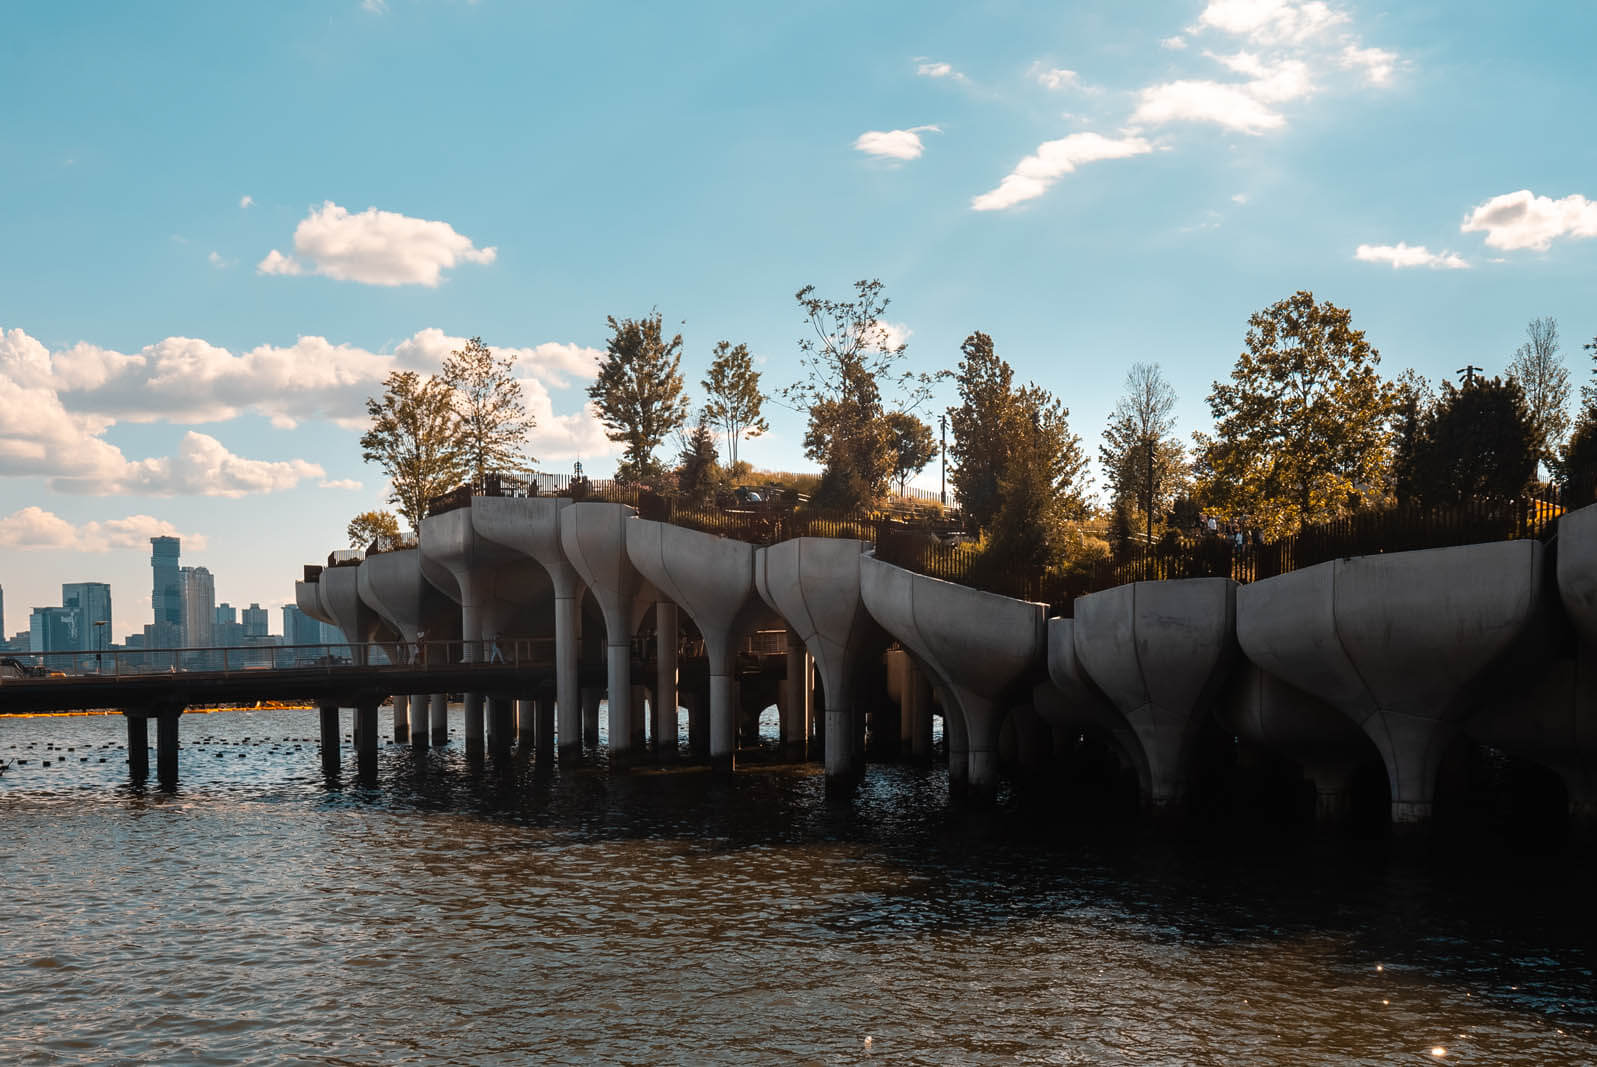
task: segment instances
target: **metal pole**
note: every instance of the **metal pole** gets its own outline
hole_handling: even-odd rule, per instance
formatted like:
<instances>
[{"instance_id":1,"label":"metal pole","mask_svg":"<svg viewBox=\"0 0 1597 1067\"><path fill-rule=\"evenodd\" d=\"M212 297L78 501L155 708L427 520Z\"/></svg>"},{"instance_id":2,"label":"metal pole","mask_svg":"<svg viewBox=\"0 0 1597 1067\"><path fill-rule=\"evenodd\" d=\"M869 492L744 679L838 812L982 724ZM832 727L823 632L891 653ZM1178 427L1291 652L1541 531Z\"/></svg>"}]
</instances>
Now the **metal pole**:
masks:
<instances>
[{"instance_id":1,"label":"metal pole","mask_svg":"<svg viewBox=\"0 0 1597 1067\"><path fill-rule=\"evenodd\" d=\"M940 439L940 503L946 507L946 413L941 413L939 417Z\"/></svg>"}]
</instances>

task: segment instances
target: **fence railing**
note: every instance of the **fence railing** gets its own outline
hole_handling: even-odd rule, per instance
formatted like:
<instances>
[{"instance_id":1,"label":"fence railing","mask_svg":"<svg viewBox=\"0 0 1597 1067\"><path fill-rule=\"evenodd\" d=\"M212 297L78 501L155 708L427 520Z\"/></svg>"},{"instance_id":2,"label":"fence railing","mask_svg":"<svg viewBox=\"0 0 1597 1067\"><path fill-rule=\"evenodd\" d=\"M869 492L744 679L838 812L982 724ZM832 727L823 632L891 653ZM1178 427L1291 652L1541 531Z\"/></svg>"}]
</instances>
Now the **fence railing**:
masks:
<instances>
[{"instance_id":1,"label":"fence railing","mask_svg":"<svg viewBox=\"0 0 1597 1067\"><path fill-rule=\"evenodd\" d=\"M417 642L347 643L171 649L0 653L0 684L12 679L123 677L200 672L225 675L259 671L321 669L331 671L355 667L424 667L429 666L542 667L554 664L553 638L502 638L488 641L432 640Z\"/></svg>"}]
</instances>

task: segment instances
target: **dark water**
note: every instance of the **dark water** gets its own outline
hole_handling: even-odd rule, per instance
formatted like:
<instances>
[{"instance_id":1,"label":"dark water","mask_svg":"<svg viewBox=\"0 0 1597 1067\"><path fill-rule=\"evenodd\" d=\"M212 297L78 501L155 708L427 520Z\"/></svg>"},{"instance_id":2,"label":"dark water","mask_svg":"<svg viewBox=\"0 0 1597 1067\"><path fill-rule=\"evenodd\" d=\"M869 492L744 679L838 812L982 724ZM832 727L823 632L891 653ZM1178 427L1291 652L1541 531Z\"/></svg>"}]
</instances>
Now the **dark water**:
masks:
<instances>
[{"instance_id":1,"label":"dark water","mask_svg":"<svg viewBox=\"0 0 1597 1067\"><path fill-rule=\"evenodd\" d=\"M385 745L379 789L329 788L319 774L314 711L185 715L181 791L171 796L126 786L119 717L0 719L0 759L27 758L0 777L0 1060L9 1063L1099 1063L1597 1063L1593 882L1568 860L1259 838L1237 831L1135 827L1108 832L1084 812L949 814L942 772L873 767L853 805L829 807L812 768L759 767L720 784L699 772L609 774L603 767L507 778L473 769L455 747L422 755Z\"/></svg>"}]
</instances>

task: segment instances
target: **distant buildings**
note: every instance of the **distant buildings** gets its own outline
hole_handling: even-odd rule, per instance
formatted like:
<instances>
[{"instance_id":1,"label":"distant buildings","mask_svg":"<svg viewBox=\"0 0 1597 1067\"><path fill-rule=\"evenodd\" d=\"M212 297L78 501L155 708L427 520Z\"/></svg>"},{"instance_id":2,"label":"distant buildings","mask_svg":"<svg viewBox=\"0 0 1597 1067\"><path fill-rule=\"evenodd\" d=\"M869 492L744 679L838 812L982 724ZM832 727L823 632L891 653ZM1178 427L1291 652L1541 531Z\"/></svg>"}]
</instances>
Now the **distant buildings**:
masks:
<instances>
[{"instance_id":1,"label":"distant buildings","mask_svg":"<svg viewBox=\"0 0 1597 1067\"><path fill-rule=\"evenodd\" d=\"M36 607L31 612L28 651L36 653L70 652L76 649L76 636L73 629L73 612L65 607Z\"/></svg>"},{"instance_id":2,"label":"distant buildings","mask_svg":"<svg viewBox=\"0 0 1597 1067\"><path fill-rule=\"evenodd\" d=\"M112 598L110 585L99 582L63 583L62 590L62 605L70 613L74 639L71 649L78 651L106 651L111 645Z\"/></svg>"},{"instance_id":3,"label":"distant buildings","mask_svg":"<svg viewBox=\"0 0 1597 1067\"><path fill-rule=\"evenodd\" d=\"M152 552L151 561L153 577L152 600L154 615L153 631L146 631L146 647L161 648L181 647L183 643L185 619L182 576L180 566L180 538L159 536L151 538Z\"/></svg>"},{"instance_id":4,"label":"distant buildings","mask_svg":"<svg viewBox=\"0 0 1597 1067\"><path fill-rule=\"evenodd\" d=\"M183 646L197 648L218 647L215 638L215 593L214 580L207 567L181 567L184 615Z\"/></svg>"}]
</instances>

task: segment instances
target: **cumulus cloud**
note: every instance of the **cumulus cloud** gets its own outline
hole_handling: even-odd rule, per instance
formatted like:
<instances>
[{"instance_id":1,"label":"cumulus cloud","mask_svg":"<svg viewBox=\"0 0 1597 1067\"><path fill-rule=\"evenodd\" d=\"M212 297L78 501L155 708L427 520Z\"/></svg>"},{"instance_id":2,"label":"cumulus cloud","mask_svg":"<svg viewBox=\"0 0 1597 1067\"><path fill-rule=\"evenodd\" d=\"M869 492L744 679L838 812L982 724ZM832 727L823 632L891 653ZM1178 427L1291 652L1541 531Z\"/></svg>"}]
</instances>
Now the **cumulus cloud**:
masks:
<instances>
[{"instance_id":1,"label":"cumulus cloud","mask_svg":"<svg viewBox=\"0 0 1597 1067\"><path fill-rule=\"evenodd\" d=\"M1086 163L1150 153L1151 145L1140 137L1109 138L1094 132L1082 132L1040 144L1034 154L1024 158L996 188L973 198L970 206L977 211L1002 210L1040 196L1061 177Z\"/></svg>"},{"instance_id":2,"label":"cumulus cloud","mask_svg":"<svg viewBox=\"0 0 1597 1067\"><path fill-rule=\"evenodd\" d=\"M1348 20L1347 15L1318 0L1212 0L1198 18L1198 27L1215 29L1245 38L1260 45L1299 44L1322 35Z\"/></svg>"},{"instance_id":3,"label":"cumulus cloud","mask_svg":"<svg viewBox=\"0 0 1597 1067\"><path fill-rule=\"evenodd\" d=\"M918 64L916 72L918 76L937 78L949 77L956 73L950 64L945 62L923 62Z\"/></svg>"},{"instance_id":4,"label":"cumulus cloud","mask_svg":"<svg viewBox=\"0 0 1597 1067\"><path fill-rule=\"evenodd\" d=\"M1132 122L1156 125L1180 121L1213 123L1249 134L1258 134L1284 126L1286 119L1242 86L1211 81L1184 80L1149 87L1140 91L1138 106L1132 117Z\"/></svg>"},{"instance_id":5,"label":"cumulus cloud","mask_svg":"<svg viewBox=\"0 0 1597 1067\"><path fill-rule=\"evenodd\" d=\"M1038 70L1036 76L1038 81L1042 86L1051 90L1080 87L1080 79L1078 73L1069 69L1055 68Z\"/></svg>"},{"instance_id":6,"label":"cumulus cloud","mask_svg":"<svg viewBox=\"0 0 1597 1067\"><path fill-rule=\"evenodd\" d=\"M51 487L63 492L97 495L137 494L158 496L189 495L233 497L292 489L301 481L326 475L321 465L302 460L272 461L248 459L233 454L214 437L189 430L180 443L177 455L122 462L95 471L51 478Z\"/></svg>"},{"instance_id":7,"label":"cumulus cloud","mask_svg":"<svg viewBox=\"0 0 1597 1067\"><path fill-rule=\"evenodd\" d=\"M1597 236L1597 202L1575 194L1556 200L1523 189L1493 197L1474 208L1461 225L1461 232L1486 232L1485 243L1490 247L1507 250L1524 249L1546 250L1554 240L1562 238L1587 238Z\"/></svg>"},{"instance_id":8,"label":"cumulus cloud","mask_svg":"<svg viewBox=\"0 0 1597 1067\"><path fill-rule=\"evenodd\" d=\"M1184 50L1187 46L1187 41L1183 36L1175 35L1161 39L1159 43L1161 48L1172 51L1177 51Z\"/></svg>"},{"instance_id":9,"label":"cumulus cloud","mask_svg":"<svg viewBox=\"0 0 1597 1067\"><path fill-rule=\"evenodd\" d=\"M1394 72L1398 59L1395 53L1375 47L1362 48L1350 42L1344 46L1338 61L1340 66L1346 69L1361 69L1367 82L1372 85L1381 86L1388 84Z\"/></svg>"},{"instance_id":10,"label":"cumulus cloud","mask_svg":"<svg viewBox=\"0 0 1597 1067\"><path fill-rule=\"evenodd\" d=\"M185 548L198 551L208 547L204 535L180 532L172 523L142 514L102 522L94 521L77 525L37 506L29 506L0 519L0 547L23 550L36 549L61 549L85 552L104 552L114 549L147 550L151 536L176 536L182 538Z\"/></svg>"},{"instance_id":11,"label":"cumulus cloud","mask_svg":"<svg viewBox=\"0 0 1597 1067\"><path fill-rule=\"evenodd\" d=\"M247 194L240 197L239 206L242 209L246 209L254 205L254 201L252 196Z\"/></svg>"},{"instance_id":12,"label":"cumulus cloud","mask_svg":"<svg viewBox=\"0 0 1597 1067\"><path fill-rule=\"evenodd\" d=\"M924 132L942 132L935 124L888 131L868 131L859 135L853 145L855 149L875 157L902 160L912 160L921 157L924 148L919 133Z\"/></svg>"},{"instance_id":13,"label":"cumulus cloud","mask_svg":"<svg viewBox=\"0 0 1597 1067\"><path fill-rule=\"evenodd\" d=\"M1357 247L1355 257L1360 261L1389 264L1393 269L1424 267L1431 269L1467 269L1470 265L1468 261L1454 253L1445 251L1433 253L1424 246L1411 246L1401 242L1396 245L1378 245L1362 244Z\"/></svg>"},{"instance_id":14,"label":"cumulus cloud","mask_svg":"<svg viewBox=\"0 0 1597 1067\"><path fill-rule=\"evenodd\" d=\"M353 479L338 479L336 480L324 480L318 483L318 488L327 489L358 491L363 488L363 482Z\"/></svg>"},{"instance_id":15,"label":"cumulus cloud","mask_svg":"<svg viewBox=\"0 0 1597 1067\"><path fill-rule=\"evenodd\" d=\"M331 201L326 201L298 224L294 236L294 249L299 259L272 249L256 268L263 274L298 274L310 272L337 279L381 286L420 285L434 288L442 282L443 272L461 263L491 264L497 257L496 247L480 248L446 222L421 219L372 208L355 214Z\"/></svg>"}]
</instances>

